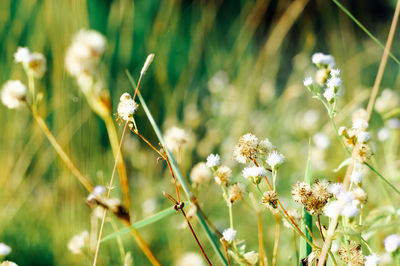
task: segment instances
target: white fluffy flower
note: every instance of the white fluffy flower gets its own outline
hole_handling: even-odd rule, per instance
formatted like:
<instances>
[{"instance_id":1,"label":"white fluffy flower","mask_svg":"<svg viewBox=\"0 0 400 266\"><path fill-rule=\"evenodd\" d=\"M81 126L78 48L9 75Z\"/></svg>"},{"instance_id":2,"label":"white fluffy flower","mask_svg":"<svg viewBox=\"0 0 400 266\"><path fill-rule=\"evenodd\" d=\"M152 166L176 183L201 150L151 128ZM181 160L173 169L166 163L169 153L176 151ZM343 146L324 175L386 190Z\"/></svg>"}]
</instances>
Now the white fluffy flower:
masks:
<instances>
[{"instance_id":1,"label":"white fluffy flower","mask_svg":"<svg viewBox=\"0 0 400 266\"><path fill-rule=\"evenodd\" d=\"M308 86L312 85L313 81L312 77L306 77L303 82L304 86L308 87Z\"/></svg>"},{"instance_id":2,"label":"white fluffy flower","mask_svg":"<svg viewBox=\"0 0 400 266\"><path fill-rule=\"evenodd\" d=\"M275 149L276 147L272 144L268 138L265 139L261 141L260 141L259 145L259 149L263 151L261 152L269 152Z\"/></svg>"},{"instance_id":3,"label":"white fluffy flower","mask_svg":"<svg viewBox=\"0 0 400 266\"><path fill-rule=\"evenodd\" d=\"M120 100L117 111L120 118L126 121L130 120L132 116L138 108L138 104L132 99L129 93L125 93L121 95Z\"/></svg>"},{"instance_id":4,"label":"white fluffy flower","mask_svg":"<svg viewBox=\"0 0 400 266\"><path fill-rule=\"evenodd\" d=\"M374 253L365 257L365 266L377 266L379 265L381 261L379 256L376 254Z\"/></svg>"},{"instance_id":5,"label":"white fluffy flower","mask_svg":"<svg viewBox=\"0 0 400 266\"><path fill-rule=\"evenodd\" d=\"M27 89L25 85L18 80L10 80L4 84L1 93L1 98L4 105L11 109L15 109L21 107L23 104L25 100L27 93Z\"/></svg>"},{"instance_id":6,"label":"white fluffy flower","mask_svg":"<svg viewBox=\"0 0 400 266\"><path fill-rule=\"evenodd\" d=\"M382 142L383 142L389 139L390 135L390 130L388 128L384 127L385 128L381 128L378 132L378 140Z\"/></svg>"},{"instance_id":7,"label":"white fluffy flower","mask_svg":"<svg viewBox=\"0 0 400 266\"><path fill-rule=\"evenodd\" d=\"M340 74L340 69L335 68L337 69L332 69L330 73L331 76L334 77L338 77Z\"/></svg>"},{"instance_id":8,"label":"white fluffy flower","mask_svg":"<svg viewBox=\"0 0 400 266\"><path fill-rule=\"evenodd\" d=\"M0 243L0 256L5 256L9 254L12 250L11 247L10 247L7 245L3 243Z\"/></svg>"},{"instance_id":9,"label":"white fluffy flower","mask_svg":"<svg viewBox=\"0 0 400 266\"><path fill-rule=\"evenodd\" d=\"M332 67L334 67L335 63L334 57L331 55L329 55L321 53L314 53L312 57L312 62L317 65L322 65Z\"/></svg>"},{"instance_id":10,"label":"white fluffy flower","mask_svg":"<svg viewBox=\"0 0 400 266\"><path fill-rule=\"evenodd\" d=\"M237 232L237 231L232 228L228 228L223 231L223 237L227 242L231 242L235 240Z\"/></svg>"},{"instance_id":11,"label":"white fluffy flower","mask_svg":"<svg viewBox=\"0 0 400 266\"><path fill-rule=\"evenodd\" d=\"M96 31L92 30L80 30L75 36L72 43L68 49L66 55L66 67L71 75L77 76L84 73L92 73L97 66L105 50L106 41L103 35Z\"/></svg>"},{"instance_id":12,"label":"white fluffy flower","mask_svg":"<svg viewBox=\"0 0 400 266\"><path fill-rule=\"evenodd\" d=\"M362 182L363 179L365 174L364 173L364 168L363 164L357 163L355 163L351 176L351 178L350 176L352 182L357 184Z\"/></svg>"},{"instance_id":13,"label":"white fluffy flower","mask_svg":"<svg viewBox=\"0 0 400 266\"><path fill-rule=\"evenodd\" d=\"M365 143L369 141L370 139L370 137L369 133L365 131L360 131L362 132L357 133L356 138L357 136L357 142L361 143Z\"/></svg>"},{"instance_id":14,"label":"white fluffy flower","mask_svg":"<svg viewBox=\"0 0 400 266\"><path fill-rule=\"evenodd\" d=\"M352 193L348 191L343 190L338 194L337 195L337 200L332 201L327 204L324 209L324 213L327 217L334 218L340 216L338 215L342 215L349 218L353 217L359 213L359 209L358 206L359 202L357 201Z\"/></svg>"},{"instance_id":15,"label":"white fluffy flower","mask_svg":"<svg viewBox=\"0 0 400 266\"><path fill-rule=\"evenodd\" d=\"M317 132L313 137L313 140L315 144L318 148L323 150L327 149L330 145L330 138L325 134L321 132Z\"/></svg>"},{"instance_id":16,"label":"white fluffy flower","mask_svg":"<svg viewBox=\"0 0 400 266\"><path fill-rule=\"evenodd\" d=\"M267 171L262 167L252 166L251 167L247 167L243 169L242 173L245 178L250 179L257 177L261 178L266 176L267 175Z\"/></svg>"},{"instance_id":17,"label":"white fluffy flower","mask_svg":"<svg viewBox=\"0 0 400 266\"><path fill-rule=\"evenodd\" d=\"M212 177L211 171L209 170L205 162L200 162L193 167L190 174L190 178L192 182L200 184L208 182Z\"/></svg>"},{"instance_id":18,"label":"white fluffy flower","mask_svg":"<svg viewBox=\"0 0 400 266\"><path fill-rule=\"evenodd\" d=\"M217 154L210 154L207 158L207 164L206 162L207 167L211 168L217 166L221 165L220 164L220 156Z\"/></svg>"},{"instance_id":19,"label":"white fluffy flower","mask_svg":"<svg viewBox=\"0 0 400 266\"><path fill-rule=\"evenodd\" d=\"M86 231L84 231L79 234L72 237L69 242L68 245L68 249L74 254L78 254L82 253L81 249L89 242L89 233Z\"/></svg>"},{"instance_id":20,"label":"white fluffy flower","mask_svg":"<svg viewBox=\"0 0 400 266\"><path fill-rule=\"evenodd\" d=\"M338 77L334 77L336 76L332 77L327 81L327 86L330 88L337 88L341 86L342 82L342 80Z\"/></svg>"},{"instance_id":21,"label":"white fluffy flower","mask_svg":"<svg viewBox=\"0 0 400 266\"><path fill-rule=\"evenodd\" d=\"M106 192L106 188L104 186L98 185L96 186L95 186L92 193L96 195L101 195L105 193Z\"/></svg>"},{"instance_id":22,"label":"white fluffy flower","mask_svg":"<svg viewBox=\"0 0 400 266\"><path fill-rule=\"evenodd\" d=\"M276 151L272 151L268 156L266 161L269 166L274 170L278 169L279 166L283 163L285 159L284 155Z\"/></svg>"},{"instance_id":23,"label":"white fluffy flower","mask_svg":"<svg viewBox=\"0 0 400 266\"><path fill-rule=\"evenodd\" d=\"M203 261L203 257L200 255L196 253L192 252L187 252L189 253L185 253L178 261L176 265L177 266L205 266L204 262Z\"/></svg>"},{"instance_id":24,"label":"white fluffy flower","mask_svg":"<svg viewBox=\"0 0 400 266\"><path fill-rule=\"evenodd\" d=\"M259 142L258 138L253 134L251 133L247 133L241 137L242 141L251 148L254 149L256 149Z\"/></svg>"},{"instance_id":25,"label":"white fluffy flower","mask_svg":"<svg viewBox=\"0 0 400 266\"><path fill-rule=\"evenodd\" d=\"M329 102L331 102L335 97L335 93L333 88L329 87L327 88L326 88L323 94L324 98Z\"/></svg>"},{"instance_id":26,"label":"white fluffy flower","mask_svg":"<svg viewBox=\"0 0 400 266\"><path fill-rule=\"evenodd\" d=\"M368 127L368 123L365 119L359 118L361 119L356 119L353 121L352 128L358 130L363 131L367 129Z\"/></svg>"},{"instance_id":27,"label":"white fluffy flower","mask_svg":"<svg viewBox=\"0 0 400 266\"><path fill-rule=\"evenodd\" d=\"M17 52L14 53L14 59L16 63L24 63L29 61L30 53L29 49L26 47L18 47Z\"/></svg>"},{"instance_id":28,"label":"white fluffy flower","mask_svg":"<svg viewBox=\"0 0 400 266\"><path fill-rule=\"evenodd\" d=\"M384 244L385 250L390 253L391 253L395 251L399 248L400 244L400 236L396 234L393 234L386 237L383 242Z\"/></svg>"},{"instance_id":29,"label":"white fluffy flower","mask_svg":"<svg viewBox=\"0 0 400 266\"><path fill-rule=\"evenodd\" d=\"M177 127L170 127L166 132L164 136L165 136L165 141L166 147L172 151L176 152L188 141L189 137L185 130Z\"/></svg>"},{"instance_id":30,"label":"white fluffy flower","mask_svg":"<svg viewBox=\"0 0 400 266\"><path fill-rule=\"evenodd\" d=\"M342 191L345 189L344 185L341 183L333 183L329 185L328 190L331 193L336 196Z\"/></svg>"}]
</instances>

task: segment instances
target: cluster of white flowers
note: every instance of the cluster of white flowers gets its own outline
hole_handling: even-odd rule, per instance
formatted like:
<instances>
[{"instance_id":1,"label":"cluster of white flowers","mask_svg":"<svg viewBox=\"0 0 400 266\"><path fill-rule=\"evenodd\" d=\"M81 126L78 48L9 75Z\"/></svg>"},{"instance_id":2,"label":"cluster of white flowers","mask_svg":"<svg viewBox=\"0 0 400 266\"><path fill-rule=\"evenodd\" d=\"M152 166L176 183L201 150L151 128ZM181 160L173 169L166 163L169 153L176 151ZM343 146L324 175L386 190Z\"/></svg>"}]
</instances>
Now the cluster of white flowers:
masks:
<instances>
[{"instance_id":1,"label":"cluster of white flowers","mask_svg":"<svg viewBox=\"0 0 400 266\"><path fill-rule=\"evenodd\" d=\"M123 93L120 98L120 101L118 105L118 111L117 109L118 115L118 117L126 121L130 121L133 115L138 108L138 104L132 99L129 93Z\"/></svg>"},{"instance_id":2,"label":"cluster of white flowers","mask_svg":"<svg viewBox=\"0 0 400 266\"><path fill-rule=\"evenodd\" d=\"M165 144L168 149L172 151L177 152L181 149L184 144L188 142L189 138L189 134L183 129L176 127L171 127L165 132L164 136L165 140Z\"/></svg>"},{"instance_id":3,"label":"cluster of white flowers","mask_svg":"<svg viewBox=\"0 0 400 266\"><path fill-rule=\"evenodd\" d=\"M376 266L380 264L381 263L381 259L380 258L377 254L373 253L373 254L366 256L365 257L365 266Z\"/></svg>"},{"instance_id":4,"label":"cluster of white flowers","mask_svg":"<svg viewBox=\"0 0 400 266\"><path fill-rule=\"evenodd\" d=\"M223 231L223 236L224 240L225 240L230 243L235 240L237 233L237 231L232 228L228 228Z\"/></svg>"},{"instance_id":5,"label":"cluster of white flowers","mask_svg":"<svg viewBox=\"0 0 400 266\"><path fill-rule=\"evenodd\" d=\"M84 231L72 237L68 243L68 249L74 254L81 254L82 252L82 250L81 250L84 246L88 244L89 240L89 235L88 231Z\"/></svg>"},{"instance_id":6,"label":"cluster of white flowers","mask_svg":"<svg viewBox=\"0 0 400 266\"><path fill-rule=\"evenodd\" d=\"M46 59L43 54L35 52L31 53L27 47L19 47L14 55L15 62L18 63L22 63L25 69L35 77L39 78L43 76L46 70Z\"/></svg>"},{"instance_id":7,"label":"cluster of white flowers","mask_svg":"<svg viewBox=\"0 0 400 266\"><path fill-rule=\"evenodd\" d=\"M4 84L2 89L1 94L2 103L6 106L11 109L16 109L22 107L26 99L27 95L27 89L25 85L21 82L18 80L10 80Z\"/></svg>"},{"instance_id":8,"label":"cluster of white flowers","mask_svg":"<svg viewBox=\"0 0 400 266\"><path fill-rule=\"evenodd\" d=\"M340 215L350 218L356 216L359 212L359 208L358 206L360 202L356 199L353 193L344 189L344 186L334 184L330 186L329 190L337 199L332 201L325 206L324 210L324 214L329 217L332 218L338 217Z\"/></svg>"},{"instance_id":9,"label":"cluster of white flowers","mask_svg":"<svg viewBox=\"0 0 400 266\"><path fill-rule=\"evenodd\" d=\"M211 154L207 157L207 161L206 163L207 167L212 168L220 165L221 161L220 163L220 156L217 154Z\"/></svg>"},{"instance_id":10,"label":"cluster of white flowers","mask_svg":"<svg viewBox=\"0 0 400 266\"><path fill-rule=\"evenodd\" d=\"M92 30L81 30L74 36L72 44L69 47L66 54L66 67L69 73L74 76L78 77L82 74L92 74L96 70L102 56L105 50L106 40L103 35L96 31Z\"/></svg>"}]
</instances>

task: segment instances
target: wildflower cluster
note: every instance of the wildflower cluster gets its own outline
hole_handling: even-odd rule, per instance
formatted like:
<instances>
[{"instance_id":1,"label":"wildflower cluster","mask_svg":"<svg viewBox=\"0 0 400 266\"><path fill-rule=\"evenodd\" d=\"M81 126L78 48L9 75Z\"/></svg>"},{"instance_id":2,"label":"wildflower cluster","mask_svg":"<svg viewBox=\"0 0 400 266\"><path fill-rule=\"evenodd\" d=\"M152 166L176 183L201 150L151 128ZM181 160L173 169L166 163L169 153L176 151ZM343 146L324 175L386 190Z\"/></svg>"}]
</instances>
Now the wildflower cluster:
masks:
<instances>
[{"instance_id":1,"label":"wildflower cluster","mask_svg":"<svg viewBox=\"0 0 400 266\"><path fill-rule=\"evenodd\" d=\"M322 101L327 109L330 115L333 116L336 110L336 101L338 96L339 90L342 85L342 81L340 77L340 71L338 68L334 68L335 66L335 61L332 55L328 55L321 53L315 53L312 57L312 61L318 68L315 78L316 82L316 85L311 77L306 77L303 82L304 86L312 93L313 97L318 99Z\"/></svg>"}]
</instances>

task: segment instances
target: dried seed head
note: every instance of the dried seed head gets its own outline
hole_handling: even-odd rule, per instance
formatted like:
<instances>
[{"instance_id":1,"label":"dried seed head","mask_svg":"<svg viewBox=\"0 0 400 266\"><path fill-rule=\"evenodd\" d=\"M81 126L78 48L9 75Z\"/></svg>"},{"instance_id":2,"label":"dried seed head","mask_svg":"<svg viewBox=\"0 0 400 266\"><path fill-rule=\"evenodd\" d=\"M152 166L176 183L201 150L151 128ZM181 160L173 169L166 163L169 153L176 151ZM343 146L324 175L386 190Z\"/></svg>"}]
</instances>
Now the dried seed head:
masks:
<instances>
[{"instance_id":1,"label":"dried seed head","mask_svg":"<svg viewBox=\"0 0 400 266\"><path fill-rule=\"evenodd\" d=\"M148 68L152 62L154 58L154 54L152 53L147 56L149 57L147 57L143 67L141 71L141 75L144 75Z\"/></svg>"},{"instance_id":2,"label":"dried seed head","mask_svg":"<svg viewBox=\"0 0 400 266\"><path fill-rule=\"evenodd\" d=\"M164 136L165 138L165 144L168 149L172 151L177 152L181 149L184 144L188 142L189 138L189 134L183 129L176 127L171 127L166 131Z\"/></svg>"},{"instance_id":3,"label":"dried seed head","mask_svg":"<svg viewBox=\"0 0 400 266\"><path fill-rule=\"evenodd\" d=\"M350 258L347 250L345 247L339 249L338 252L339 254L339 258L343 261L347 263L351 262L352 265L356 266L360 266L364 265L365 258L361 250L361 245L353 241L351 241L349 246Z\"/></svg>"},{"instance_id":4,"label":"dried seed head","mask_svg":"<svg viewBox=\"0 0 400 266\"><path fill-rule=\"evenodd\" d=\"M361 204L365 204L367 202L368 198L367 193L360 187L358 187L356 188L351 191L357 201L358 200Z\"/></svg>"},{"instance_id":5,"label":"dried seed head","mask_svg":"<svg viewBox=\"0 0 400 266\"><path fill-rule=\"evenodd\" d=\"M251 133L248 133L239 138L239 141L234 150L234 151L233 155L235 160L239 162L244 164L249 162L256 156L258 144L259 143L258 139L255 135Z\"/></svg>"},{"instance_id":6,"label":"dried seed head","mask_svg":"<svg viewBox=\"0 0 400 266\"><path fill-rule=\"evenodd\" d=\"M311 188L307 183L303 182L297 182L294 186L293 185L292 196L295 202L302 204L306 204L308 197L310 197L312 194Z\"/></svg>"},{"instance_id":7,"label":"dried seed head","mask_svg":"<svg viewBox=\"0 0 400 266\"><path fill-rule=\"evenodd\" d=\"M238 201L243 199L244 193L244 189L242 188L242 184L238 183L236 183L232 185L228 188L228 195L230 203L232 203L232 204Z\"/></svg>"},{"instance_id":8,"label":"dried seed head","mask_svg":"<svg viewBox=\"0 0 400 266\"><path fill-rule=\"evenodd\" d=\"M328 200L322 200L314 196L316 195L313 194L307 198L307 201L305 205L306 210L312 215L318 215L323 213L325 205L326 205L327 201Z\"/></svg>"},{"instance_id":9,"label":"dried seed head","mask_svg":"<svg viewBox=\"0 0 400 266\"><path fill-rule=\"evenodd\" d=\"M120 98L120 101L118 105L118 118L127 121L131 121L133 115L138 108L139 105L132 99L129 93L123 93Z\"/></svg>"},{"instance_id":10,"label":"dried seed head","mask_svg":"<svg viewBox=\"0 0 400 266\"><path fill-rule=\"evenodd\" d=\"M190 178L193 183L203 184L208 182L211 180L212 176L210 169L206 166L206 163L202 162L200 162L193 167L190 174Z\"/></svg>"},{"instance_id":11,"label":"dried seed head","mask_svg":"<svg viewBox=\"0 0 400 266\"><path fill-rule=\"evenodd\" d=\"M258 146L258 150L260 154L267 154L271 152L277 148L272 144L268 138L267 138L261 141L260 142Z\"/></svg>"},{"instance_id":12,"label":"dried seed head","mask_svg":"<svg viewBox=\"0 0 400 266\"><path fill-rule=\"evenodd\" d=\"M278 201L277 193L274 191L268 191L263 194L262 203L266 205L271 205L275 210L277 207L277 199Z\"/></svg>"},{"instance_id":13,"label":"dried seed head","mask_svg":"<svg viewBox=\"0 0 400 266\"><path fill-rule=\"evenodd\" d=\"M331 194L328 190L329 184L330 183L325 180L316 180L314 184L312 185L311 189L314 196L319 200L324 201L328 201L332 196L332 192Z\"/></svg>"},{"instance_id":14,"label":"dried seed head","mask_svg":"<svg viewBox=\"0 0 400 266\"><path fill-rule=\"evenodd\" d=\"M215 180L218 185L220 185L227 186L230 180L232 175L232 171L229 167L225 166L221 166L217 169L216 173Z\"/></svg>"}]
</instances>

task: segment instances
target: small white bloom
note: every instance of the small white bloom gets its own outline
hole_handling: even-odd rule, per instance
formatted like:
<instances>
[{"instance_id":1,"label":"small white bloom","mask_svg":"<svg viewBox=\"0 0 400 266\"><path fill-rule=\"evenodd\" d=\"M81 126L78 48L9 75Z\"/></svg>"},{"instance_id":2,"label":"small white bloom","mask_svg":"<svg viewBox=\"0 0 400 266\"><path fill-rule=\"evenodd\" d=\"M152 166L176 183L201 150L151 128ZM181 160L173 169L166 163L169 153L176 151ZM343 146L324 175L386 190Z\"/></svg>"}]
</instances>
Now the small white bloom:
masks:
<instances>
[{"instance_id":1,"label":"small white bloom","mask_svg":"<svg viewBox=\"0 0 400 266\"><path fill-rule=\"evenodd\" d=\"M313 137L313 140L315 144L318 148L323 150L327 149L330 145L330 138L325 134L321 132L317 132Z\"/></svg>"},{"instance_id":2,"label":"small white bloom","mask_svg":"<svg viewBox=\"0 0 400 266\"><path fill-rule=\"evenodd\" d=\"M261 141L260 141L259 145L259 149L260 149L264 152L269 152L275 149L276 147L272 144L268 138L265 139Z\"/></svg>"},{"instance_id":3,"label":"small white bloom","mask_svg":"<svg viewBox=\"0 0 400 266\"><path fill-rule=\"evenodd\" d=\"M220 164L220 156L217 154L210 154L207 158L207 164L206 162L207 167L211 168L217 166L221 165Z\"/></svg>"},{"instance_id":4,"label":"small white bloom","mask_svg":"<svg viewBox=\"0 0 400 266\"><path fill-rule=\"evenodd\" d=\"M178 152L187 141L188 141L189 137L185 130L177 127L170 127L166 132L164 136L165 136L165 141L166 147L172 151Z\"/></svg>"},{"instance_id":5,"label":"small white bloom","mask_svg":"<svg viewBox=\"0 0 400 266\"><path fill-rule=\"evenodd\" d=\"M16 63L25 63L29 61L30 56L30 52L28 48L26 47L18 47L17 51L18 52L14 53L14 59Z\"/></svg>"},{"instance_id":6,"label":"small white bloom","mask_svg":"<svg viewBox=\"0 0 400 266\"><path fill-rule=\"evenodd\" d=\"M312 77L306 77L303 82L304 86L308 87L308 86L312 85L313 81Z\"/></svg>"},{"instance_id":7,"label":"small white bloom","mask_svg":"<svg viewBox=\"0 0 400 266\"><path fill-rule=\"evenodd\" d=\"M377 266L379 265L381 261L379 256L376 254L374 253L365 257L365 266Z\"/></svg>"},{"instance_id":8,"label":"small white bloom","mask_svg":"<svg viewBox=\"0 0 400 266\"><path fill-rule=\"evenodd\" d=\"M346 204L351 204L355 199L354 195L349 191L345 190L343 190L336 196L338 200Z\"/></svg>"},{"instance_id":9,"label":"small white bloom","mask_svg":"<svg viewBox=\"0 0 400 266\"><path fill-rule=\"evenodd\" d=\"M259 255L255 251L252 251L248 252L243 255L247 262L251 264L251 265L255 265L257 263Z\"/></svg>"},{"instance_id":10,"label":"small white bloom","mask_svg":"<svg viewBox=\"0 0 400 266\"><path fill-rule=\"evenodd\" d=\"M284 155L276 151L272 151L268 156L266 161L269 166L274 170L278 169L279 166L283 163L285 159Z\"/></svg>"},{"instance_id":11,"label":"small white bloom","mask_svg":"<svg viewBox=\"0 0 400 266\"><path fill-rule=\"evenodd\" d=\"M43 76L46 70L47 64L46 59L43 54L39 53L31 53L27 62L24 62L29 72L32 73L33 76L38 78Z\"/></svg>"},{"instance_id":12,"label":"small white bloom","mask_svg":"<svg viewBox=\"0 0 400 266\"><path fill-rule=\"evenodd\" d=\"M364 177L364 173L361 171L354 171L354 169L351 175L351 181L356 184L357 184L361 183Z\"/></svg>"},{"instance_id":13,"label":"small white bloom","mask_svg":"<svg viewBox=\"0 0 400 266\"><path fill-rule=\"evenodd\" d=\"M327 217L334 218L339 216L342 210L343 206L343 205L340 201L334 200L336 201L332 201L325 205L324 209L324 213Z\"/></svg>"},{"instance_id":14,"label":"small white bloom","mask_svg":"<svg viewBox=\"0 0 400 266\"><path fill-rule=\"evenodd\" d=\"M203 261L203 257L200 255L196 253L192 252L187 252L189 253L185 253L178 261L176 265L177 266L205 266L204 262Z\"/></svg>"},{"instance_id":15,"label":"small white bloom","mask_svg":"<svg viewBox=\"0 0 400 266\"><path fill-rule=\"evenodd\" d=\"M104 186L98 185L96 186L95 186L92 193L100 196L101 195L105 193L106 192L106 188Z\"/></svg>"},{"instance_id":16,"label":"small white bloom","mask_svg":"<svg viewBox=\"0 0 400 266\"><path fill-rule=\"evenodd\" d=\"M21 82L18 80L10 80L4 84L1 93L1 98L4 105L11 109L13 109L20 108L23 104L25 100L27 93L27 89L25 85Z\"/></svg>"},{"instance_id":17,"label":"small white bloom","mask_svg":"<svg viewBox=\"0 0 400 266\"><path fill-rule=\"evenodd\" d=\"M336 96L333 88L329 87L327 88L326 88L323 94L324 98L329 102L331 102L335 97Z\"/></svg>"},{"instance_id":18,"label":"small white bloom","mask_svg":"<svg viewBox=\"0 0 400 266\"><path fill-rule=\"evenodd\" d=\"M244 143L250 147L248 148L256 149L259 142L258 138L253 134L252 133L248 133L244 135L241 138Z\"/></svg>"},{"instance_id":19,"label":"small white bloom","mask_svg":"<svg viewBox=\"0 0 400 266\"><path fill-rule=\"evenodd\" d=\"M0 256L5 256L9 254L12 250L11 247L10 247L7 245L3 243L0 243Z\"/></svg>"},{"instance_id":20,"label":"small white bloom","mask_svg":"<svg viewBox=\"0 0 400 266\"><path fill-rule=\"evenodd\" d=\"M391 253L395 251L399 248L400 244L400 236L396 234L393 234L386 237L383 242L384 244L385 250L390 253Z\"/></svg>"},{"instance_id":21,"label":"small white bloom","mask_svg":"<svg viewBox=\"0 0 400 266\"><path fill-rule=\"evenodd\" d=\"M385 128L381 128L378 132L378 140L382 142L383 142L389 139L390 135L390 130L388 128L384 127Z\"/></svg>"},{"instance_id":22,"label":"small white bloom","mask_svg":"<svg viewBox=\"0 0 400 266\"><path fill-rule=\"evenodd\" d=\"M118 109L117 111L120 118L126 121L129 121L135 112L138 108L138 104L132 99L129 93L123 93L120 98L120 101L118 105Z\"/></svg>"},{"instance_id":23,"label":"small white bloom","mask_svg":"<svg viewBox=\"0 0 400 266\"><path fill-rule=\"evenodd\" d=\"M368 123L365 119L359 118L361 119L356 119L354 120L352 125L353 129L359 130L361 131L365 131L368 127Z\"/></svg>"},{"instance_id":24,"label":"small white bloom","mask_svg":"<svg viewBox=\"0 0 400 266\"><path fill-rule=\"evenodd\" d=\"M332 69L330 73L331 76L334 77L339 77L340 73L340 69L335 68L337 69Z\"/></svg>"},{"instance_id":25,"label":"small white bloom","mask_svg":"<svg viewBox=\"0 0 400 266\"><path fill-rule=\"evenodd\" d=\"M357 133L356 138L357 136L357 142L361 143L365 143L369 141L370 139L370 137L369 133L365 131L360 131L362 132Z\"/></svg>"},{"instance_id":26,"label":"small white bloom","mask_svg":"<svg viewBox=\"0 0 400 266\"><path fill-rule=\"evenodd\" d=\"M334 57L331 55L329 55L321 53L314 53L312 57L312 62L317 65L322 65L332 67L334 67L335 63Z\"/></svg>"},{"instance_id":27,"label":"small white bloom","mask_svg":"<svg viewBox=\"0 0 400 266\"><path fill-rule=\"evenodd\" d=\"M329 185L328 190L331 193L336 196L346 188L344 187L343 183L333 183Z\"/></svg>"},{"instance_id":28,"label":"small white bloom","mask_svg":"<svg viewBox=\"0 0 400 266\"><path fill-rule=\"evenodd\" d=\"M338 77L331 77L327 82L327 86L330 88L337 88L341 86L342 84L342 80Z\"/></svg>"},{"instance_id":29,"label":"small white bloom","mask_svg":"<svg viewBox=\"0 0 400 266\"><path fill-rule=\"evenodd\" d=\"M89 242L89 233L86 231L84 231L79 234L72 237L68 244L68 249L74 254L80 254L82 253L81 249Z\"/></svg>"},{"instance_id":30,"label":"small white bloom","mask_svg":"<svg viewBox=\"0 0 400 266\"><path fill-rule=\"evenodd\" d=\"M237 231L232 228L228 228L223 231L223 237L226 241L230 243L230 242L234 241L236 237Z\"/></svg>"},{"instance_id":31,"label":"small white bloom","mask_svg":"<svg viewBox=\"0 0 400 266\"><path fill-rule=\"evenodd\" d=\"M250 179L257 177L262 178L262 177L266 177L267 173L267 172L263 167L251 166L252 167L247 167L243 169L242 173L245 178Z\"/></svg>"},{"instance_id":32,"label":"small white bloom","mask_svg":"<svg viewBox=\"0 0 400 266\"><path fill-rule=\"evenodd\" d=\"M209 170L205 162L200 162L193 167L190 174L190 178L192 182L200 184L205 183L207 183L210 179L211 181L212 175L210 169Z\"/></svg>"},{"instance_id":33,"label":"small white bloom","mask_svg":"<svg viewBox=\"0 0 400 266\"><path fill-rule=\"evenodd\" d=\"M342 212L341 210L341 215L342 215L349 218L356 216L359 212L359 208L357 206L357 201L354 201L356 202L345 204L343 207Z\"/></svg>"}]
</instances>

